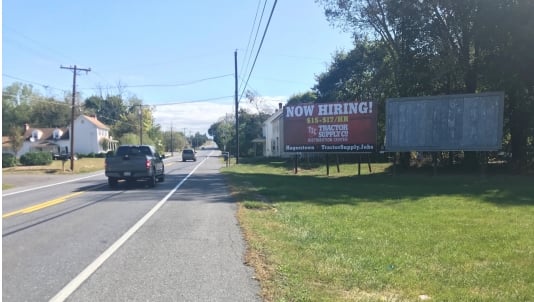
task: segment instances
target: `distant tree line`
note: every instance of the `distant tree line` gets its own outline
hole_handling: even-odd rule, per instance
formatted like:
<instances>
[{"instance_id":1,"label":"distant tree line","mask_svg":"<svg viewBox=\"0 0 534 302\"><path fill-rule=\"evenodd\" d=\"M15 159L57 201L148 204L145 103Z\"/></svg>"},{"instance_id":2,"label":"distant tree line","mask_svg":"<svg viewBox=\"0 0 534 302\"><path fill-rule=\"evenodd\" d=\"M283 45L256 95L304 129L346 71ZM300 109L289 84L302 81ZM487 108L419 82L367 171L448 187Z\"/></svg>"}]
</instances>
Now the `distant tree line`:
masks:
<instances>
[{"instance_id":1,"label":"distant tree line","mask_svg":"<svg viewBox=\"0 0 534 302\"><path fill-rule=\"evenodd\" d=\"M141 135L143 144L151 144L155 146L161 151L169 152L191 146L195 147L200 146L208 140L207 136L197 133L188 137L182 132L163 131L160 125L156 123L153 114L155 107L144 105L142 100L135 97L125 97L121 94L101 96L94 95L87 98L82 102L75 102L75 118L82 114L96 116L98 120L110 127L110 135L122 144L139 144ZM2 136L9 136L16 147L20 148L24 124L28 124L33 128L70 127L72 95L66 94L63 99L58 99L44 96L31 85L16 82L2 89ZM82 98L77 94L77 99Z\"/></svg>"},{"instance_id":2,"label":"distant tree line","mask_svg":"<svg viewBox=\"0 0 534 302\"><path fill-rule=\"evenodd\" d=\"M259 111L258 113L252 113L245 109L240 109L238 115L238 122L239 126L238 130L239 136L239 157L246 157L259 156L263 155L263 145L255 143L254 139L263 138L263 124L270 115L268 112ZM231 115L223 118L211 125L208 131L208 134L213 137L214 141L222 151L230 152L231 154L236 155L237 153L237 141L235 133L235 115Z\"/></svg>"}]
</instances>

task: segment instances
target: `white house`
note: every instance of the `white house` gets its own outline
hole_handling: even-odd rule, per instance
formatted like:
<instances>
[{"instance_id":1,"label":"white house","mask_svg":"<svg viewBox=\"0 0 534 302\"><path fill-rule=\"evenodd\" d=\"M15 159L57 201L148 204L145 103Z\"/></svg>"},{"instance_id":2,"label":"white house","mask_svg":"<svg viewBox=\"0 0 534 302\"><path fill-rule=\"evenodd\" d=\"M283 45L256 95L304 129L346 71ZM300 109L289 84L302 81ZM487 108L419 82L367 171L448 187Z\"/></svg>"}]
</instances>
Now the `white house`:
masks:
<instances>
[{"instance_id":1,"label":"white house","mask_svg":"<svg viewBox=\"0 0 534 302\"><path fill-rule=\"evenodd\" d=\"M265 146L264 155L268 157L284 157L288 155L283 151L283 109L280 103L279 109L264 122L263 127L263 134L265 138Z\"/></svg>"},{"instance_id":2,"label":"white house","mask_svg":"<svg viewBox=\"0 0 534 302\"><path fill-rule=\"evenodd\" d=\"M79 115L74 122L74 153L80 154L97 153L104 153L110 150L116 149L117 142L112 140L112 137L109 136L109 127L98 121L96 116ZM104 147L103 142L107 142Z\"/></svg>"},{"instance_id":3,"label":"white house","mask_svg":"<svg viewBox=\"0 0 534 302\"><path fill-rule=\"evenodd\" d=\"M74 154L102 153L116 149L117 143L109 134L109 127L98 121L96 117L92 117L84 115L81 115L74 120ZM36 152L41 151L55 153L70 153L71 140L70 131L70 127L56 128L31 128L29 124L24 124L23 145L15 156L20 156L28 152ZM11 143L8 137L3 137L2 142L2 146L3 152L12 153L11 147Z\"/></svg>"},{"instance_id":4,"label":"white house","mask_svg":"<svg viewBox=\"0 0 534 302\"><path fill-rule=\"evenodd\" d=\"M36 152L41 151L55 153L66 150L65 147L69 146L70 141L69 139L68 128L31 128L28 123L24 125L23 143L16 156L22 155L28 152ZM13 153L11 149L11 143L8 137L3 144L3 152Z\"/></svg>"}]
</instances>

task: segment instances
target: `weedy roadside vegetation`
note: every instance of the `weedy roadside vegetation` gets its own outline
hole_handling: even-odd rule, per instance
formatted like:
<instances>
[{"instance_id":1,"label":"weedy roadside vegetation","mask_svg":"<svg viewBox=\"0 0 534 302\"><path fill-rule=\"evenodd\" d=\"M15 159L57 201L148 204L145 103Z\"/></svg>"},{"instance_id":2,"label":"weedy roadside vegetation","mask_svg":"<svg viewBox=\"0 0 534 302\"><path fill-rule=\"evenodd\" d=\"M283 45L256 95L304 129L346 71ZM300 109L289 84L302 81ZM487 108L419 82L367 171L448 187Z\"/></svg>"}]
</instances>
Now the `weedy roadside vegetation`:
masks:
<instances>
[{"instance_id":1,"label":"weedy roadside vegetation","mask_svg":"<svg viewBox=\"0 0 534 302\"><path fill-rule=\"evenodd\" d=\"M311 166L294 174L292 163L281 160L249 163L240 162L223 170L240 205L238 216L248 243L247 262L255 268L265 301L417 301L429 299L433 301L528 301L534 294L534 238L532 230L534 226L534 177L528 176L493 174L482 177L478 174L444 175L420 174L390 175L388 164L373 164L373 174L362 168L363 175L356 177L357 165L341 164L339 173L333 168L327 177L323 165Z\"/></svg>"}]
</instances>

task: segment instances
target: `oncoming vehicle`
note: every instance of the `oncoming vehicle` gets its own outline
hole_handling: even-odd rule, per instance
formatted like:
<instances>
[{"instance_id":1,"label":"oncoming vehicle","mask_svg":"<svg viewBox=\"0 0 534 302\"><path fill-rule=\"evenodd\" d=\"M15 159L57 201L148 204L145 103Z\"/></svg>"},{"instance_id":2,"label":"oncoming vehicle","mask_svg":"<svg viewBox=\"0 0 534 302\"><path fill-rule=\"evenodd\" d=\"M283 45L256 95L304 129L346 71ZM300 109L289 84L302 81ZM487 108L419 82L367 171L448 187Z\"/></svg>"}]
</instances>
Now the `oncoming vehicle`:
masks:
<instances>
[{"instance_id":1,"label":"oncoming vehicle","mask_svg":"<svg viewBox=\"0 0 534 302\"><path fill-rule=\"evenodd\" d=\"M196 155L194 150L192 149L184 149L182 152L182 161L184 162L188 160L196 161Z\"/></svg>"}]
</instances>

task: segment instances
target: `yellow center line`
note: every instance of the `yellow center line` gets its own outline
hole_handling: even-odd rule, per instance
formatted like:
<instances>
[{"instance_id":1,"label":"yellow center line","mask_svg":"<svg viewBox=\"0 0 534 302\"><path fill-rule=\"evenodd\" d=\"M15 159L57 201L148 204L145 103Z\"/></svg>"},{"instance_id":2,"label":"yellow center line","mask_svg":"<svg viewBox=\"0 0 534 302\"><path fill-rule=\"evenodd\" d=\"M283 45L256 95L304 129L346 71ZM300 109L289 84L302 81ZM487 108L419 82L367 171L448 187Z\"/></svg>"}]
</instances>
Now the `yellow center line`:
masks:
<instances>
[{"instance_id":1,"label":"yellow center line","mask_svg":"<svg viewBox=\"0 0 534 302\"><path fill-rule=\"evenodd\" d=\"M2 218L5 218L13 216L19 214L25 214L29 213L45 208L64 202L68 199L82 194L85 191L80 191L82 192L77 192L70 194L51 200L41 203L25 208L7 213L2 215Z\"/></svg>"}]
</instances>

